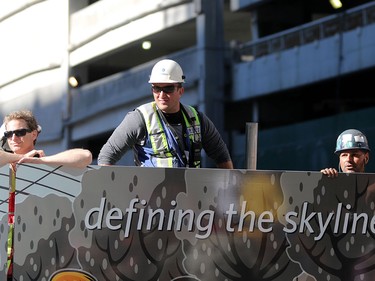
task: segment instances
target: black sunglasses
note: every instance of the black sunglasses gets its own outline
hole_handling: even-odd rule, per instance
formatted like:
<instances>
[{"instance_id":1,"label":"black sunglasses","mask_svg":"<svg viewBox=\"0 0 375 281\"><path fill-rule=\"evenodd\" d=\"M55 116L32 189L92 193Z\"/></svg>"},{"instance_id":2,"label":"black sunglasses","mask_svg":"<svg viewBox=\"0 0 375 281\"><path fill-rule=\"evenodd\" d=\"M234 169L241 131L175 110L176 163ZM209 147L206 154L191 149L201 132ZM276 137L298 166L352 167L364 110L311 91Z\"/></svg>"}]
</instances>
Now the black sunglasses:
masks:
<instances>
[{"instance_id":1,"label":"black sunglasses","mask_svg":"<svg viewBox=\"0 0 375 281\"><path fill-rule=\"evenodd\" d=\"M11 139L14 133L17 137L22 137L26 135L26 133L29 133L33 131L31 129L27 129L23 128L21 129L19 129L11 131L6 131L4 132L4 136L9 139L10 137Z\"/></svg>"},{"instance_id":2,"label":"black sunglasses","mask_svg":"<svg viewBox=\"0 0 375 281\"><path fill-rule=\"evenodd\" d=\"M178 86L174 85L173 85L161 87L152 85L152 91L155 93L160 93L162 91L165 93L172 93L174 92L176 87Z\"/></svg>"}]
</instances>

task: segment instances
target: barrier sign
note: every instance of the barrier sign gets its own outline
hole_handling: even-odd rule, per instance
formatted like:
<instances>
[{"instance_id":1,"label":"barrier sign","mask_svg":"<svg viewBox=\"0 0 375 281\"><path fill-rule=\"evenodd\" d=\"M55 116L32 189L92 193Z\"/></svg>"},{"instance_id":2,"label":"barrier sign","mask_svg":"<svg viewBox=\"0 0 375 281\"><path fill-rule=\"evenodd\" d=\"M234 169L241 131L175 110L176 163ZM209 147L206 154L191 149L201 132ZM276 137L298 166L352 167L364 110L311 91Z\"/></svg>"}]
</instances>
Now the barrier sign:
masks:
<instances>
[{"instance_id":1,"label":"barrier sign","mask_svg":"<svg viewBox=\"0 0 375 281\"><path fill-rule=\"evenodd\" d=\"M79 281L84 280L197 280L205 281L220 280L288 280L375 281L375 174L340 174L338 178L329 178L318 172L229 170L213 169L151 168L112 166L108 167L90 166L85 172L39 165L21 165L17 171L17 188L15 214L13 280ZM7 236L7 201L2 199L0 209L3 214L0 228L1 280L5 280ZM1 176L1 187L5 190L8 180L5 171Z\"/></svg>"}]
</instances>

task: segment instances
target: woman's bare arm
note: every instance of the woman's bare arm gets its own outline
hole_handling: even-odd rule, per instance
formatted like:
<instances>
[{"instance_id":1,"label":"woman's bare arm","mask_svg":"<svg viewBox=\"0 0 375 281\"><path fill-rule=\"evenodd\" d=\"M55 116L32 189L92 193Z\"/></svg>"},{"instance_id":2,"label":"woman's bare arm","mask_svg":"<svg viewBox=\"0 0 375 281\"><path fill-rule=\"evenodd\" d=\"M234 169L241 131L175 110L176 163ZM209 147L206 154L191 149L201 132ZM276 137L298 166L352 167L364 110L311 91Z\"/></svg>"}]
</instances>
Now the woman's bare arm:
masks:
<instances>
[{"instance_id":1,"label":"woman's bare arm","mask_svg":"<svg viewBox=\"0 0 375 281\"><path fill-rule=\"evenodd\" d=\"M75 168L84 168L92 162L92 153L88 150L79 148L70 149L53 155L38 157L40 158L26 156L21 158L17 163L31 163L35 164L56 165L62 165Z\"/></svg>"}]
</instances>

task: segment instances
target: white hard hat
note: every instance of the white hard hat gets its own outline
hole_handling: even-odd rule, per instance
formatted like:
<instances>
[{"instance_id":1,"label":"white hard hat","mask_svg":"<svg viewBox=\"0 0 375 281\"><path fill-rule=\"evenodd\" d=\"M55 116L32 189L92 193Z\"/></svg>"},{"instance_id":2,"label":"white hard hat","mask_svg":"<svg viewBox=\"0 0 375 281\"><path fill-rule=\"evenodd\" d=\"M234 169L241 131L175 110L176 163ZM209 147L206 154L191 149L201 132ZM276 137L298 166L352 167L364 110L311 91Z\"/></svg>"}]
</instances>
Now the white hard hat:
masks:
<instances>
[{"instance_id":1,"label":"white hard hat","mask_svg":"<svg viewBox=\"0 0 375 281\"><path fill-rule=\"evenodd\" d=\"M149 83L184 83L185 76L184 75L182 69L178 63L172 60L168 59L164 59L156 63L153 68L150 76Z\"/></svg>"}]
</instances>

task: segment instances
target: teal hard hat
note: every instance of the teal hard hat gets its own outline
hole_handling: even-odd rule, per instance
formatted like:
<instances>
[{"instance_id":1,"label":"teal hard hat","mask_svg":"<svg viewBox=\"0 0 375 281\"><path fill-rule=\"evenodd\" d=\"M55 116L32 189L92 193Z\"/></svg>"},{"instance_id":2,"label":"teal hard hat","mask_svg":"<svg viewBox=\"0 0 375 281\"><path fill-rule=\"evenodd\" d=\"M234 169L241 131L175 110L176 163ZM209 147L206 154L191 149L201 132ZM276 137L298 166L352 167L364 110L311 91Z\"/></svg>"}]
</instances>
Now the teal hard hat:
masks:
<instances>
[{"instance_id":1,"label":"teal hard hat","mask_svg":"<svg viewBox=\"0 0 375 281\"><path fill-rule=\"evenodd\" d=\"M359 149L361 150L370 151L370 150L366 136L360 131L355 129L348 129L343 132L338 136L336 144L335 154L339 155L342 151L347 150Z\"/></svg>"}]
</instances>

